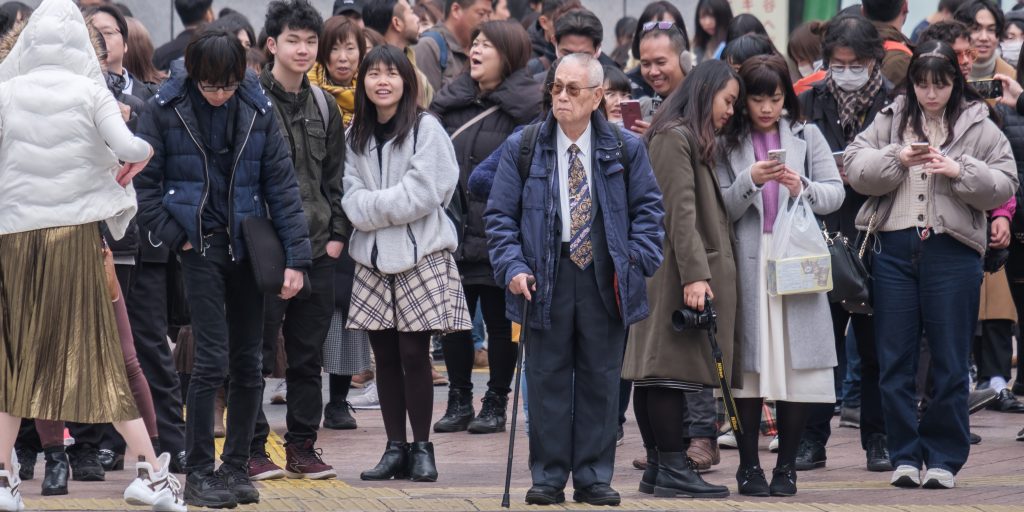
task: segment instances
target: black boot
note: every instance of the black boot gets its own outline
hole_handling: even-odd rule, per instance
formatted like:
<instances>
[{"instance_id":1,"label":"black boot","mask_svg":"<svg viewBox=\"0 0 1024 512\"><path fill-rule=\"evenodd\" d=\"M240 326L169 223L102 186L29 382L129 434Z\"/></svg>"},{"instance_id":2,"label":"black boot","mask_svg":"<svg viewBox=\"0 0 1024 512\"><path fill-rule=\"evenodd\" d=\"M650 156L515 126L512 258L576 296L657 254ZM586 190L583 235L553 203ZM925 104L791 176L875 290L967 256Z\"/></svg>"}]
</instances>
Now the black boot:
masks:
<instances>
[{"instance_id":1,"label":"black boot","mask_svg":"<svg viewBox=\"0 0 1024 512\"><path fill-rule=\"evenodd\" d=\"M773 471L773 477L770 486L770 492L771 496L787 497L797 494L797 488L796 484L797 476L795 468L791 465L783 465L776 467Z\"/></svg>"},{"instance_id":2,"label":"black boot","mask_svg":"<svg viewBox=\"0 0 1024 512\"><path fill-rule=\"evenodd\" d=\"M723 498L729 495L728 487L709 484L704 481L691 465L692 461L688 460L684 452L664 452L658 451L658 469L654 491L655 497L680 497L707 498Z\"/></svg>"},{"instance_id":3,"label":"black boot","mask_svg":"<svg viewBox=\"0 0 1024 512\"><path fill-rule=\"evenodd\" d=\"M506 412L508 400L508 396L499 394L488 389L483 399L480 414L469 423L468 428L468 432L477 434L486 433L493 433L504 432L506 428Z\"/></svg>"},{"instance_id":4,"label":"black boot","mask_svg":"<svg viewBox=\"0 0 1024 512\"><path fill-rule=\"evenodd\" d=\"M345 400L340 402L329 402L325 407L323 415L324 416L323 427L336 430L348 430L357 428L357 423L350 411L354 411L350 403Z\"/></svg>"},{"instance_id":5,"label":"black boot","mask_svg":"<svg viewBox=\"0 0 1024 512\"><path fill-rule=\"evenodd\" d=\"M67 455L62 447L54 449L49 449L44 452L45 469L41 494L45 496L62 495L68 494L68 479L70 472L70 464Z\"/></svg>"},{"instance_id":6,"label":"black boot","mask_svg":"<svg viewBox=\"0 0 1024 512\"><path fill-rule=\"evenodd\" d=\"M658 472L658 450L651 448L646 448L646 459L647 463L639 485L639 492L646 494L653 494L655 489Z\"/></svg>"},{"instance_id":7,"label":"black boot","mask_svg":"<svg viewBox=\"0 0 1024 512\"><path fill-rule=\"evenodd\" d=\"M431 442L413 442L409 447L409 459L408 463L410 480L417 482L436 482L438 475L436 467L433 446Z\"/></svg>"},{"instance_id":8,"label":"black boot","mask_svg":"<svg viewBox=\"0 0 1024 512\"><path fill-rule=\"evenodd\" d=\"M449 389L449 394L447 408L444 416L432 426L434 431L440 433L447 433L458 432L467 430L469 423L474 419L475 411L472 402L472 392L468 390L456 389Z\"/></svg>"},{"instance_id":9,"label":"black boot","mask_svg":"<svg viewBox=\"0 0 1024 512\"><path fill-rule=\"evenodd\" d=\"M105 472L114 471L121 471L124 467L124 454L115 452L114 450L108 449L100 449L98 452L98 458L105 471Z\"/></svg>"},{"instance_id":10,"label":"black boot","mask_svg":"<svg viewBox=\"0 0 1024 512\"><path fill-rule=\"evenodd\" d=\"M408 443L400 441L388 441L385 451L379 463L372 469L361 473L359 477L363 480L387 480L392 478L399 479L403 479L408 477Z\"/></svg>"},{"instance_id":11,"label":"black boot","mask_svg":"<svg viewBox=\"0 0 1024 512\"><path fill-rule=\"evenodd\" d=\"M99 450L93 446L85 444L80 447L73 447L72 451L67 452L72 471L72 479L76 481L105 481L105 471L99 459Z\"/></svg>"},{"instance_id":12,"label":"black boot","mask_svg":"<svg viewBox=\"0 0 1024 512\"><path fill-rule=\"evenodd\" d=\"M19 474L19 478L23 481L32 480L34 477L34 472L38 454L35 450L28 448L16 448L17 461L20 465Z\"/></svg>"}]
</instances>

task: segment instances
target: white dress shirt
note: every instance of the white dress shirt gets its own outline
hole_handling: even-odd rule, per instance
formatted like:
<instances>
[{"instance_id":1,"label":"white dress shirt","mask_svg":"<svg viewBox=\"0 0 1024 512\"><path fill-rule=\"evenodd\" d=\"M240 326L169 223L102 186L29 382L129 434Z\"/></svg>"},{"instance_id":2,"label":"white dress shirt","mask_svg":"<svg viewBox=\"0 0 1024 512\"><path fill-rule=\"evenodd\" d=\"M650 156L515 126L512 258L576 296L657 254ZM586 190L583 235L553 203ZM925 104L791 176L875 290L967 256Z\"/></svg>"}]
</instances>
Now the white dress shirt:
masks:
<instances>
[{"instance_id":1,"label":"white dress shirt","mask_svg":"<svg viewBox=\"0 0 1024 512\"><path fill-rule=\"evenodd\" d=\"M570 242L571 236L570 193L568 189L570 161L569 149L572 144L576 144L580 151L578 156L585 170L588 188L593 201L594 192L592 186L592 179L591 125L589 124L577 141L570 140L559 125L556 131L556 146L558 154L558 177L561 225L561 238L563 242Z\"/></svg>"}]
</instances>

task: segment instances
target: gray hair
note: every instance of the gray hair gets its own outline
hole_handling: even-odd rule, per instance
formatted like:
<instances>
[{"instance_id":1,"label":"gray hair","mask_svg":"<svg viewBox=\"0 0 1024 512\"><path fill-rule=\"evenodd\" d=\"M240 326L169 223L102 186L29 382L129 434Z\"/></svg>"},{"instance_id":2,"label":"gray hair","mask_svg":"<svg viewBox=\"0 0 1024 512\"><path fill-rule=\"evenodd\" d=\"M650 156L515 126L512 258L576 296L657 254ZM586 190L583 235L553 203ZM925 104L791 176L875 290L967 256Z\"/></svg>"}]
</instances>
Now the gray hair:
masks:
<instances>
[{"instance_id":1,"label":"gray hair","mask_svg":"<svg viewBox=\"0 0 1024 512\"><path fill-rule=\"evenodd\" d=\"M583 67L587 72L590 86L599 86L603 84L604 80L604 71L603 66L597 58L589 54L583 53L572 53L561 58L560 66L570 63Z\"/></svg>"}]
</instances>

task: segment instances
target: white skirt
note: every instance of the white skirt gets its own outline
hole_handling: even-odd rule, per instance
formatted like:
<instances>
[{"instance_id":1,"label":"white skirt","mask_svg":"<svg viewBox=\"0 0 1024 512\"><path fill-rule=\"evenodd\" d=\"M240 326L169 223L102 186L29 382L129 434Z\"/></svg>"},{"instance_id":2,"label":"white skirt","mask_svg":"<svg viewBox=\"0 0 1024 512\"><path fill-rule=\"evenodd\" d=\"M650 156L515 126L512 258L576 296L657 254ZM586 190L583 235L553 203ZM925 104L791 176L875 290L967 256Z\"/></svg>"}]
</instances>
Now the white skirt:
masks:
<instances>
[{"instance_id":1,"label":"white skirt","mask_svg":"<svg viewBox=\"0 0 1024 512\"><path fill-rule=\"evenodd\" d=\"M732 391L736 398L761 398L777 401L823 403L834 403L836 399L834 388L834 372L832 368L800 370L793 369L785 333L784 299L780 296L771 297L767 291L767 278L764 272L772 241L772 234L762 234L759 267L762 271L758 278L759 288L759 330L760 334L759 357L760 372L743 372L743 388Z\"/></svg>"}]
</instances>

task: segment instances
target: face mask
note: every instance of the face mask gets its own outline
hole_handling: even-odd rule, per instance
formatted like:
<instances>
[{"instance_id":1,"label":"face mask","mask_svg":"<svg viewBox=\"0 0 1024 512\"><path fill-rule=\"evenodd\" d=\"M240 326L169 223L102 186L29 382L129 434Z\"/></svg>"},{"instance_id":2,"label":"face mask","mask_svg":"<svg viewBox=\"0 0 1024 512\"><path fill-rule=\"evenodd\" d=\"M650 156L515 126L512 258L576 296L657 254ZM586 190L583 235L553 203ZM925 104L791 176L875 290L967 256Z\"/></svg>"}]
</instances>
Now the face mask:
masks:
<instances>
[{"instance_id":1,"label":"face mask","mask_svg":"<svg viewBox=\"0 0 1024 512\"><path fill-rule=\"evenodd\" d=\"M798 71L801 77L806 77L814 72L814 66L810 64L798 65Z\"/></svg>"},{"instance_id":2,"label":"face mask","mask_svg":"<svg viewBox=\"0 0 1024 512\"><path fill-rule=\"evenodd\" d=\"M838 87L848 92L852 92L858 90L866 84L870 78L870 74L869 69L865 67L863 71L856 73L850 70L838 73L834 70L830 71L831 77Z\"/></svg>"},{"instance_id":3,"label":"face mask","mask_svg":"<svg viewBox=\"0 0 1024 512\"><path fill-rule=\"evenodd\" d=\"M1005 41L1000 44L1002 58L1015 67L1016 67L1024 41L1017 40L1015 41Z\"/></svg>"}]
</instances>

